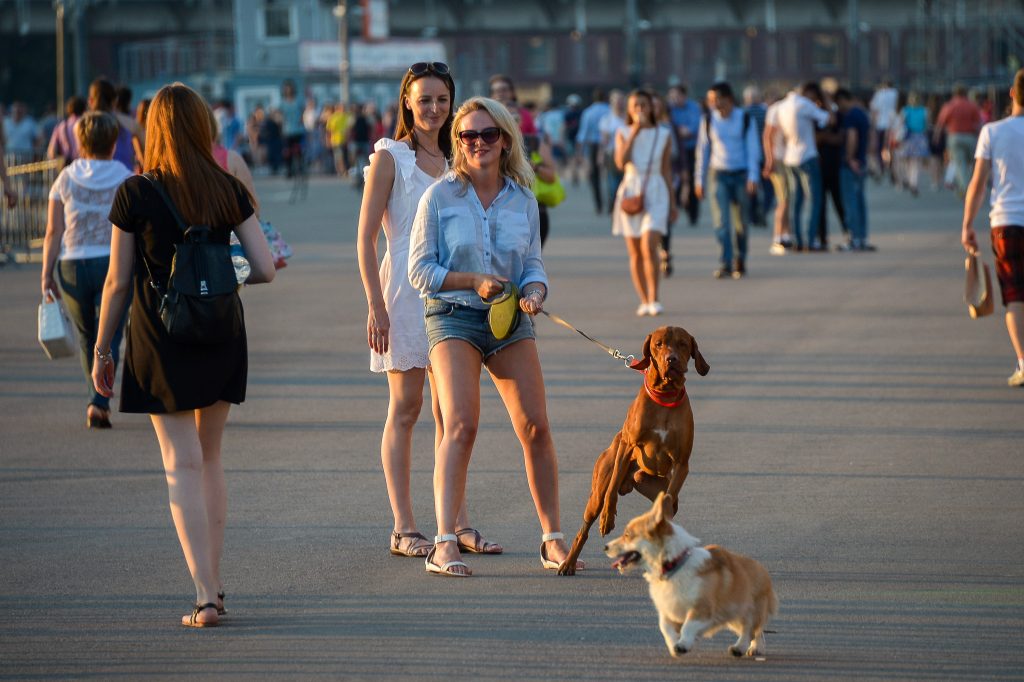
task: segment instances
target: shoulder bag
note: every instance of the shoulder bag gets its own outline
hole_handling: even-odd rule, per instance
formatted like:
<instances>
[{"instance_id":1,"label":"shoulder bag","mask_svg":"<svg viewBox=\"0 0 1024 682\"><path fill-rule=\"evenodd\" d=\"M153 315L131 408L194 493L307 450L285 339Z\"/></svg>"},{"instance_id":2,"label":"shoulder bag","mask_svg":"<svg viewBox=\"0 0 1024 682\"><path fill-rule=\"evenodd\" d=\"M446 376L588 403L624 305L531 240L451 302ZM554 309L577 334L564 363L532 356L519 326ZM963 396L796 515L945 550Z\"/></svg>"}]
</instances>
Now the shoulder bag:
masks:
<instances>
[{"instance_id":1,"label":"shoulder bag","mask_svg":"<svg viewBox=\"0 0 1024 682\"><path fill-rule=\"evenodd\" d=\"M655 136L640 192L632 196L624 196L620 202L620 207L623 212L629 215L641 214L644 210L644 194L649 177L653 162L654 153L658 145L658 128L654 126Z\"/></svg>"}]
</instances>

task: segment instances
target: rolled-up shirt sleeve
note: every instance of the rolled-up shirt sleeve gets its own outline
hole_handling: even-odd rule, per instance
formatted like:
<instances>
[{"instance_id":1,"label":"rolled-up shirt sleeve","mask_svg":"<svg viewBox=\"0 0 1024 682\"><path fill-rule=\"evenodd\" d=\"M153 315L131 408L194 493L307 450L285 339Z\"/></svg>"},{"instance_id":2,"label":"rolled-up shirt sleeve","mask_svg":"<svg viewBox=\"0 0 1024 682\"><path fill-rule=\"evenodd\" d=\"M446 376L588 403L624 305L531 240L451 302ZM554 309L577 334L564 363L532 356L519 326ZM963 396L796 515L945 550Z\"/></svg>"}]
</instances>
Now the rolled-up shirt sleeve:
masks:
<instances>
[{"instance_id":1,"label":"rolled-up shirt sleeve","mask_svg":"<svg viewBox=\"0 0 1024 682\"><path fill-rule=\"evenodd\" d=\"M527 205L527 215L530 231L530 236L528 250L523 260L523 270L519 284L520 291L529 283L536 282L543 284L549 293L550 288L544 267L541 252L541 243L539 225L539 209L536 200L530 195Z\"/></svg>"},{"instance_id":2,"label":"rolled-up shirt sleeve","mask_svg":"<svg viewBox=\"0 0 1024 682\"><path fill-rule=\"evenodd\" d=\"M419 202L410 235L410 247L408 263L408 275L411 285L425 295L436 294L441 288L450 270L440 265L438 244L439 234L438 208L433 193L428 189Z\"/></svg>"}]
</instances>

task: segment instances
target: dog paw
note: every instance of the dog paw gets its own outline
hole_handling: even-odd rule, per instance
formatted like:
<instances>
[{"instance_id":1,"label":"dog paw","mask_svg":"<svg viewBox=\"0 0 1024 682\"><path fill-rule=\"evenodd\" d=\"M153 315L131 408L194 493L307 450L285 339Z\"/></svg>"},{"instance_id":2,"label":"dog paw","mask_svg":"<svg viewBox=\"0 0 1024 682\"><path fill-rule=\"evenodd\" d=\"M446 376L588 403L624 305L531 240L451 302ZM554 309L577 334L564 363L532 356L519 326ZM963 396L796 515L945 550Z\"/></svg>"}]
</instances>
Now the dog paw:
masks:
<instances>
[{"instance_id":1,"label":"dog paw","mask_svg":"<svg viewBox=\"0 0 1024 682\"><path fill-rule=\"evenodd\" d=\"M571 565L567 562L563 562L557 570L557 574L561 576L571 576L576 574L575 561Z\"/></svg>"},{"instance_id":2,"label":"dog paw","mask_svg":"<svg viewBox=\"0 0 1024 682\"><path fill-rule=\"evenodd\" d=\"M728 651L735 657L743 657L745 652L741 649L735 646L731 646Z\"/></svg>"},{"instance_id":3,"label":"dog paw","mask_svg":"<svg viewBox=\"0 0 1024 682\"><path fill-rule=\"evenodd\" d=\"M689 649L684 646L680 644L676 644L674 647L670 648L670 652L674 658L688 653Z\"/></svg>"}]
</instances>

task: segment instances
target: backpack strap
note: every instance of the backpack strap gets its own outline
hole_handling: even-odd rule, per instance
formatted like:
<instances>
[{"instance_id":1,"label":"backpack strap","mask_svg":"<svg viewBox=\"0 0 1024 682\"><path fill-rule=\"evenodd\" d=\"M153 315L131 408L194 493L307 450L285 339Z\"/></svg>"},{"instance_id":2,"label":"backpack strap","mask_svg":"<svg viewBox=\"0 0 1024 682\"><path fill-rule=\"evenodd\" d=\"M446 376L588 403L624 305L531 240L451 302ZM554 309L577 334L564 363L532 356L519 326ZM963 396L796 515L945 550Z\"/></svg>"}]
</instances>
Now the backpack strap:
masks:
<instances>
[{"instance_id":1,"label":"backpack strap","mask_svg":"<svg viewBox=\"0 0 1024 682\"><path fill-rule=\"evenodd\" d=\"M177 209L163 185L159 181L153 173L145 173L141 176L146 178L157 192L172 215L179 228L183 232L187 231L188 226Z\"/></svg>"}]
</instances>

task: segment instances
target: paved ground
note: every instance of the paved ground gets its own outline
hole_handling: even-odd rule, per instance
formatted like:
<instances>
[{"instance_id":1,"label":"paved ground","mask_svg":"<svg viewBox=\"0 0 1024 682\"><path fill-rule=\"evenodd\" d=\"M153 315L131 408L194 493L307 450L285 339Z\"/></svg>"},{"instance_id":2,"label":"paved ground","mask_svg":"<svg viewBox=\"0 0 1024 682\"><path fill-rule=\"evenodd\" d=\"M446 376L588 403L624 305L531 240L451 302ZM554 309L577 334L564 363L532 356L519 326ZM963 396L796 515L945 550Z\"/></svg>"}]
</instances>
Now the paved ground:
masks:
<instances>
[{"instance_id":1,"label":"paved ground","mask_svg":"<svg viewBox=\"0 0 1024 682\"><path fill-rule=\"evenodd\" d=\"M175 625L190 603L191 585L170 522L156 441L146 418L118 415L111 433L85 431L82 380L73 360L48 362L34 340L39 271L29 265L0 268L0 678L38 679L175 677L389 679L987 680L1024 678L1024 546L1021 458L1024 453L1024 393L1004 386L1013 360L1000 317L970 321L963 304L957 206L951 197L926 193L918 200L873 187L870 201L877 254L768 256L766 232L755 231L747 281L714 281L715 249L706 218L699 229L680 228L675 244L677 274L665 284L666 320L694 332L713 371L689 382L698 433L680 516L693 534L758 558L772 572L782 604L765 662L732 660L724 633L677 661L665 652L643 580L612 572L595 533L584 553L592 568L574 578L560 578L538 567L539 534L517 445L493 388L487 387L468 494L475 524L508 549L504 556L472 559L477 576L465 582L426 576L419 561L389 557L385 549L391 520L377 453L386 403L385 380L366 371L365 307L355 261L356 193L327 180L313 180L307 201L291 207L282 180L259 183L266 213L295 245L295 258L274 284L245 291L250 334L250 398L233 413L225 440L231 514L224 568L230 616L219 630L193 631ZM539 337L561 470L562 519L567 533L578 528L594 458L621 423L638 378L569 332L541 319ZM615 346L635 352L655 322L637 319L622 247L579 189L556 211L546 261L553 285L549 308ZM433 533L430 491L432 423L425 412L416 432L415 503L423 532ZM625 498L620 520L646 509L641 498Z\"/></svg>"}]
</instances>

